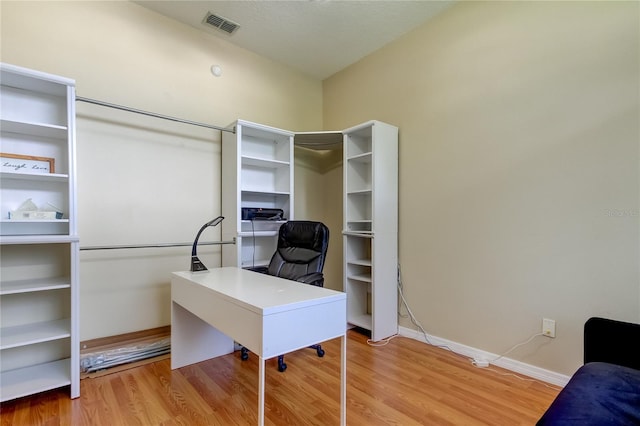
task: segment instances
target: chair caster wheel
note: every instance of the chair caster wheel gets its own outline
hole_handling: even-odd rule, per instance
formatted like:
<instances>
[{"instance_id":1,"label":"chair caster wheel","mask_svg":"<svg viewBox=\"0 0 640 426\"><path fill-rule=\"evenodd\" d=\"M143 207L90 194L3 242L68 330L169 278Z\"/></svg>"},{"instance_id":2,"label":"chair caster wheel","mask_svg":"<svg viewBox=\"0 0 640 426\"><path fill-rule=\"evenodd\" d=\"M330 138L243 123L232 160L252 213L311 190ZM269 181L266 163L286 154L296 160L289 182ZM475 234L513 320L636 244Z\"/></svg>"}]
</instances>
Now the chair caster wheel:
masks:
<instances>
[{"instance_id":1,"label":"chair caster wheel","mask_svg":"<svg viewBox=\"0 0 640 426\"><path fill-rule=\"evenodd\" d=\"M278 370L279 372L283 372L287 369L287 365L284 362L284 360L279 358L278 361Z\"/></svg>"},{"instance_id":2,"label":"chair caster wheel","mask_svg":"<svg viewBox=\"0 0 640 426\"><path fill-rule=\"evenodd\" d=\"M325 351L321 348L318 348L317 351L317 356L319 357L323 357L325 355Z\"/></svg>"},{"instance_id":3,"label":"chair caster wheel","mask_svg":"<svg viewBox=\"0 0 640 426\"><path fill-rule=\"evenodd\" d=\"M244 361L245 361L249 358L248 351L246 348L242 348L241 351L241 360Z\"/></svg>"}]
</instances>

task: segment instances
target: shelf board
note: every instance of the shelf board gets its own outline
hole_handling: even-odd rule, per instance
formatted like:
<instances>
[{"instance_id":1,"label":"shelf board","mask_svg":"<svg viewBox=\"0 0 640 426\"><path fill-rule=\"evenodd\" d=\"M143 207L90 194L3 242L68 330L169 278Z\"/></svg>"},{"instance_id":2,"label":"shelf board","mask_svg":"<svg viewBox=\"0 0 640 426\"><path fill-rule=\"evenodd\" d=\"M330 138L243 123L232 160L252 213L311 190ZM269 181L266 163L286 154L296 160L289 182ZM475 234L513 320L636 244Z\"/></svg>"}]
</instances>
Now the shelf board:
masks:
<instances>
[{"instance_id":1,"label":"shelf board","mask_svg":"<svg viewBox=\"0 0 640 426\"><path fill-rule=\"evenodd\" d=\"M0 385L2 401L6 401L41 392L57 388L71 384L70 375L70 358L60 360L28 367L7 371L0 373Z\"/></svg>"},{"instance_id":2,"label":"shelf board","mask_svg":"<svg viewBox=\"0 0 640 426\"><path fill-rule=\"evenodd\" d=\"M69 219L2 219L1 222L4 223L8 224L21 223L69 223Z\"/></svg>"},{"instance_id":3,"label":"shelf board","mask_svg":"<svg viewBox=\"0 0 640 426\"><path fill-rule=\"evenodd\" d=\"M372 281L371 275L359 274L352 274L354 275L349 275L348 274L347 279L360 281L363 282L367 283L371 283Z\"/></svg>"},{"instance_id":4,"label":"shelf board","mask_svg":"<svg viewBox=\"0 0 640 426\"><path fill-rule=\"evenodd\" d=\"M13 87L32 92L41 92L56 96L66 96L67 90L67 86L75 86L75 80L43 72L31 70L27 70L17 66L9 64L3 64L0 66L1 76L0 80L3 86Z\"/></svg>"},{"instance_id":5,"label":"shelf board","mask_svg":"<svg viewBox=\"0 0 640 426\"><path fill-rule=\"evenodd\" d=\"M344 137L342 131L318 131L316 132L300 132L295 134L294 139L294 145L303 147L308 149L319 150L335 150L339 149L342 150Z\"/></svg>"},{"instance_id":6,"label":"shelf board","mask_svg":"<svg viewBox=\"0 0 640 426\"><path fill-rule=\"evenodd\" d=\"M347 260L348 265L349 264L361 266L365 266L369 267L372 266L372 262L371 259L366 259L362 258L364 259L353 259Z\"/></svg>"},{"instance_id":7,"label":"shelf board","mask_svg":"<svg viewBox=\"0 0 640 426\"><path fill-rule=\"evenodd\" d=\"M255 232L276 232L276 236L282 224L286 223L286 221L257 220L255 221L241 221L241 230L238 232L246 236L251 235Z\"/></svg>"},{"instance_id":8,"label":"shelf board","mask_svg":"<svg viewBox=\"0 0 640 426\"><path fill-rule=\"evenodd\" d=\"M367 196L372 194L372 189L368 187L366 188L362 188L358 189L350 190L347 191L347 195Z\"/></svg>"},{"instance_id":9,"label":"shelf board","mask_svg":"<svg viewBox=\"0 0 640 426\"><path fill-rule=\"evenodd\" d=\"M246 165L251 166L274 169L275 168L285 168L290 166L290 163L285 161L255 157L251 156L242 156L242 165Z\"/></svg>"},{"instance_id":10,"label":"shelf board","mask_svg":"<svg viewBox=\"0 0 640 426\"><path fill-rule=\"evenodd\" d=\"M290 131L273 127L262 124L240 119L236 121L237 125L241 126L242 134L243 136L247 136L251 138L262 139L265 141L272 142L275 140L285 141L295 134Z\"/></svg>"},{"instance_id":11,"label":"shelf board","mask_svg":"<svg viewBox=\"0 0 640 426\"><path fill-rule=\"evenodd\" d=\"M58 277L58 278L27 280L5 281L0 284L0 295L18 294L22 293L46 291L68 288L71 286L69 277Z\"/></svg>"},{"instance_id":12,"label":"shelf board","mask_svg":"<svg viewBox=\"0 0 640 426\"><path fill-rule=\"evenodd\" d=\"M369 330L372 330L372 316L369 314L363 313L365 314L352 314L348 315L347 321L349 324Z\"/></svg>"},{"instance_id":13,"label":"shelf board","mask_svg":"<svg viewBox=\"0 0 640 426\"><path fill-rule=\"evenodd\" d=\"M66 140L68 136L68 130L67 126L44 123L19 121L3 119L0 121L0 125L3 132L15 133L22 134Z\"/></svg>"},{"instance_id":14,"label":"shelf board","mask_svg":"<svg viewBox=\"0 0 640 426\"><path fill-rule=\"evenodd\" d=\"M0 179L25 180L30 181L53 182L64 183L68 181L69 178L69 174L47 173L24 173L4 172L0 172Z\"/></svg>"},{"instance_id":15,"label":"shelf board","mask_svg":"<svg viewBox=\"0 0 640 426\"><path fill-rule=\"evenodd\" d=\"M243 195L247 194L274 196L289 196L291 192L285 191L281 191L263 190L259 188L243 188L241 191Z\"/></svg>"},{"instance_id":16,"label":"shelf board","mask_svg":"<svg viewBox=\"0 0 640 426\"><path fill-rule=\"evenodd\" d=\"M256 230L258 231L243 231L238 234L239 236L244 237L273 237L278 235L278 230L273 230L267 231L259 230L261 231Z\"/></svg>"},{"instance_id":17,"label":"shelf board","mask_svg":"<svg viewBox=\"0 0 640 426\"><path fill-rule=\"evenodd\" d=\"M371 231L361 231L349 230L345 230L341 233L346 236L347 236L363 238L373 238L375 234Z\"/></svg>"},{"instance_id":18,"label":"shelf board","mask_svg":"<svg viewBox=\"0 0 640 426\"><path fill-rule=\"evenodd\" d=\"M64 234L56 235L45 235L36 234L32 235L0 235L0 244L39 244L62 243L71 243L79 241L79 237ZM5 222L13 222L8 220Z\"/></svg>"},{"instance_id":19,"label":"shelf board","mask_svg":"<svg viewBox=\"0 0 640 426\"><path fill-rule=\"evenodd\" d=\"M10 327L0 328L0 349L7 349L35 344L55 340L62 339L70 337L70 319L61 319L59 320L49 321Z\"/></svg>"},{"instance_id":20,"label":"shelf board","mask_svg":"<svg viewBox=\"0 0 640 426\"><path fill-rule=\"evenodd\" d=\"M370 152L367 152L363 153L347 157L347 161L357 162L362 163L371 163L372 159L372 153Z\"/></svg>"}]
</instances>

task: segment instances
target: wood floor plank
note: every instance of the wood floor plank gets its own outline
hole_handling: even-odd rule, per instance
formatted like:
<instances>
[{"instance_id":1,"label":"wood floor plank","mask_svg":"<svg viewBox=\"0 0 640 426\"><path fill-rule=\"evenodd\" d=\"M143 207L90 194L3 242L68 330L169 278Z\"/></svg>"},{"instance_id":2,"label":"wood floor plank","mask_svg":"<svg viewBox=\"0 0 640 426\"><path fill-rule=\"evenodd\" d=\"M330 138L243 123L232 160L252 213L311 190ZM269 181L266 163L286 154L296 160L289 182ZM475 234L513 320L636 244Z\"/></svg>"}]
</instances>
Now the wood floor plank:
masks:
<instances>
[{"instance_id":1,"label":"wood floor plank","mask_svg":"<svg viewBox=\"0 0 640 426\"><path fill-rule=\"evenodd\" d=\"M557 395L559 388L494 367L476 368L463 356L407 338L397 337L384 346L369 346L366 336L350 330L347 341L347 422L350 426L368 425L461 425L468 426L533 425ZM81 397L69 400L68 389L59 389L3 403L0 407L0 426L133 426L240 426L257 424L258 360L253 353L247 361L242 361L238 352L171 371L169 358L81 380ZM265 425L270 426L295 425L339 425L340 418L340 338L322 344L327 354L320 359L311 348L297 351L285 357L288 367L284 373L278 373L276 359L268 360L266 366Z\"/></svg>"}]
</instances>

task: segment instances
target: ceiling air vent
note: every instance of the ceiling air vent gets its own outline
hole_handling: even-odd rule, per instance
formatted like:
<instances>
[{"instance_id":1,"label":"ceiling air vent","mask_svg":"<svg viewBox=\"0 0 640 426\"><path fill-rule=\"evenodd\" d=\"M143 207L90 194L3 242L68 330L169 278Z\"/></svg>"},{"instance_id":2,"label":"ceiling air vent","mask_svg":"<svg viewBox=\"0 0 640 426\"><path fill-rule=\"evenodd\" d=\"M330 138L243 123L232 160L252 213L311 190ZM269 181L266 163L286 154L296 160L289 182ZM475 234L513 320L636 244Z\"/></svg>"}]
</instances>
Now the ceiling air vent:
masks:
<instances>
[{"instance_id":1,"label":"ceiling air vent","mask_svg":"<svg viewBox=\"0 0 640 426\"><path fill-rule=\"evenodd\" d=\"M211 26L230 34L234 33L239 27L239 24L233 22L228 19L212 13L208 12L204 19L203 23Z\"/></svg>"}]
</instances>

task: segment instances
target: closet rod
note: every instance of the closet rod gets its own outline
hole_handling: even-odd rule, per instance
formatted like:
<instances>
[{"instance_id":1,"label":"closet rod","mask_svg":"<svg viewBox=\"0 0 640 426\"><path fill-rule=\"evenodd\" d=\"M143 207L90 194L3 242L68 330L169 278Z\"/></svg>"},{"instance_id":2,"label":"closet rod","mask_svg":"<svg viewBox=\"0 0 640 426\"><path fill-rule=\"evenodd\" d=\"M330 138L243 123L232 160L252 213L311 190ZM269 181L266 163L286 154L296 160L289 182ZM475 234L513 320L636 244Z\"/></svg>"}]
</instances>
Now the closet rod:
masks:
<instances>
[{"instance_id":1,"label":"closet rod","mask_svg":"<svg viewBox=\"0 0 640 426\"><path fill-rule=\"evenodd\" d=\"M119 249L127 249L150 248L179 247L185 247L183 246L191 247L194 243L159 243L161 244L135 245L123 245L101 246L92 246L80 247L80 251L108 250ZM198 246L209 245L215 245L236 244L235 238L232 240L224 241L208 242L204 242L198 243Z\"/></svg>"},{"instance_id":2,"label":"closet rod","mask_svg":"<svg viewBox=\"0 0 640 426\"><path fill-rule=\"evenodd\" d=\"M213 129L226 132L235 133L235 128L225 128L204 123L201 123L183 119L173 117L150 112L128 107L84 97L76 96L76 101L84 102L107 107L144 115L176 122L178 122Z\"/></svg>"}]
</instances>

